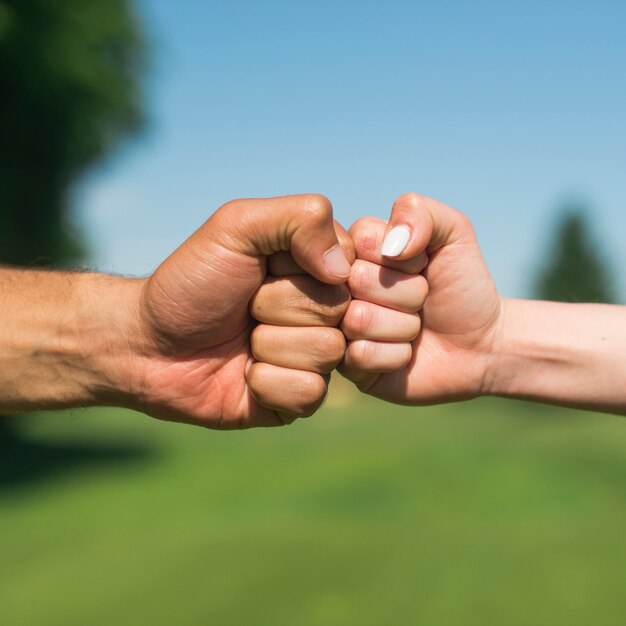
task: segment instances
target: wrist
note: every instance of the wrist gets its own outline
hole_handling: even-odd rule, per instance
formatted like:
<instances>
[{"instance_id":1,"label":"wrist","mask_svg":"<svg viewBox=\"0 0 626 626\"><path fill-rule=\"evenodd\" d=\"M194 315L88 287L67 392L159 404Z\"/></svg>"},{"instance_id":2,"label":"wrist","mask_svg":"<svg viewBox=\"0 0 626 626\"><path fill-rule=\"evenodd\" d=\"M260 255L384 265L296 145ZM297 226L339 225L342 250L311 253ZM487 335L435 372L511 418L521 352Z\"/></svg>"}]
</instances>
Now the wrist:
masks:
<instances>
[{"instance_id":1,"label":"wrist","mask_svg":"<svg viewBox=\"0 0 626 626\"><path fill-rule=\"evenodd\" d=\"M66 359L76 370L82 370L81 381L85 398L84 404L95 405L121 406L135 409L139 408L146 360L149 352L149 342L142 326L140 307L140 298L145 279L139 279L87 273L77 275L76 289L77 299L75 311L78 332L67 334L65 344Z\"/></svg>"},{"instance_id":2,"label":"wrist","mask_svg":"<svg viewBox=\"0 0 626 626\"><path fill-rule=\"evenodd\" d=\"M484 393L489 395L540 400L551 399L555 394L554 385L559 386L561 381L578 363L583 356L568 330L563 308L572 306L559 303L512 299L503 299L501 313L495 336Z\"/></svg>"},{"instance_id":3,"label":"wrist","mask_svg":"<svg viewBox=\"0 0 626 626\"><path fill-rule=\"evenodd\" d=\"M493 388L499 384L500 369L507 324L509 301L496 293L487 322L479 331L479 337L472 339L470 345L470 353L464 363L462 379L464 384L459 395L459 399L470 399L488 395L494 395Z\"/></svg>"},{"instance_id":4,"label":"wrist","mask_svg":"<svg viewBox=\"0 0 626 626\"><path fill-rule=\"evenodd\" d=\"M511 375L508 369L510 365L509 361L510 345L509 331L511 314L511 299L501 298L499 316L493 332L491 343L486 356L485 369L480 395L506 395L504 392Z\"/></svg>"}]
</instances>

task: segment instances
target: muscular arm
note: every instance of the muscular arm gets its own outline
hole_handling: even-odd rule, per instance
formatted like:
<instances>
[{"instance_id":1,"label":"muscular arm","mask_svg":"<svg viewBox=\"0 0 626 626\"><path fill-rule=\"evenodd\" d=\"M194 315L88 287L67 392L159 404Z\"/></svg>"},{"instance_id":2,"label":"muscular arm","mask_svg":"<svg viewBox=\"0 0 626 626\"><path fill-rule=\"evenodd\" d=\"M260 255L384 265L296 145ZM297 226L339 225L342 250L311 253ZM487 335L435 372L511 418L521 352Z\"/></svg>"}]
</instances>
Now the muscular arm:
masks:
<instances>
[{"instance_id":1,"label":"muscular arm","mask_svg":"<svg viewBox=\"0 0 626 626\"><path fill-rule=\"evenodd\" d=\"M130 405L134 391L133 366L141 349L137 311L138 295L143 281L91 273L78 273L0 268L0 412L15 413L32 410L81 406L96 404Z\"/></svg>"},{"instance_id":2,"label":"muscular arm","mask_svg":"<svg viewBox=\"0 0 626 626\"><path fill-rule=\"evenodd\" d=\"M499 330L495 341L493 361L486 377L486 392L493 395L522 398L566 406L626 414L626 307L595 304L574 304L504 299Z\"/></svg>"}]
</instances>

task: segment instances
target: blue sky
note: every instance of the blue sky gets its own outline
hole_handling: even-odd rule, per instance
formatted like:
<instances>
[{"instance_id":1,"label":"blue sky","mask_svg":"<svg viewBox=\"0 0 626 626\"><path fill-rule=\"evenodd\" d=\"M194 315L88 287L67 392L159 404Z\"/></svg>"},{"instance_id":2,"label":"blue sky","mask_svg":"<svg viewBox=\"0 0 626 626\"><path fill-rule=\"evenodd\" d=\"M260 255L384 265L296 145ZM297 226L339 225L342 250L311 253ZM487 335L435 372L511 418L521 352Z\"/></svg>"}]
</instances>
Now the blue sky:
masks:
<instances>
[{"instance_id":1,"label":"blue sky","mask_svg":"<svg viewBox=\"0 0 626 626\"><path fill-rule=\"evenodd\" d=\"M499 289L508 296L526 296L534 270L546 254L556 207L566 198L580 195L591 203L599 247L618 267L622 297L626 290L626 3L618 1L560 2L251 1L144 0L138 5L154 49L148 87L149 130L86 180L80 195L80 215L95 245L93 265L104 271L147 274L225 201L237 197L266 196L313 191L330 196L338 219L347 225L362 214L386 217L396 195L412 190L431 195L470 214Z\"/></svg>"}]
</instances>

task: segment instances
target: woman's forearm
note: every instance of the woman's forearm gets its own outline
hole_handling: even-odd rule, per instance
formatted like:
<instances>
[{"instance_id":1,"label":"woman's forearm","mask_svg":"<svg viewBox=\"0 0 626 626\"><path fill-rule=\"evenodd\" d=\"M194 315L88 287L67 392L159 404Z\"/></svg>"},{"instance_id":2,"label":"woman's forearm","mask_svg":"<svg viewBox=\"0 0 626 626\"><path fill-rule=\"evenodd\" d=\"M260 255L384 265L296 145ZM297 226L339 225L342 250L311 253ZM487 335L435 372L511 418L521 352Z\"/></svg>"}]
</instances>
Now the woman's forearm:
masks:
<instances>
[{"instance_id":1,"label":"woman's forearm","mask_svg":"<svg viewBox=\"0 0 626 626\"><path fill-rule=\"evenodd\" d=\"M502 320L497 338L495 355L488 379L487 394L521 398L562 405L616 413L626 415L626 307L596 304L573 304L505 299L503 303Z\"/></svg>"},{"instance_id":2,"label":"woman's forearm","mask_svg":"<svg viewBox=\"0 0 626 626\"><path fill-rule=\"evenodd\" d=\"M31 410L79 406L99 403L124 404L129 395L133 333L133 315L139 281L98 274L0 268L0 412L15 413Z\"/></svg>"}]
</instances>

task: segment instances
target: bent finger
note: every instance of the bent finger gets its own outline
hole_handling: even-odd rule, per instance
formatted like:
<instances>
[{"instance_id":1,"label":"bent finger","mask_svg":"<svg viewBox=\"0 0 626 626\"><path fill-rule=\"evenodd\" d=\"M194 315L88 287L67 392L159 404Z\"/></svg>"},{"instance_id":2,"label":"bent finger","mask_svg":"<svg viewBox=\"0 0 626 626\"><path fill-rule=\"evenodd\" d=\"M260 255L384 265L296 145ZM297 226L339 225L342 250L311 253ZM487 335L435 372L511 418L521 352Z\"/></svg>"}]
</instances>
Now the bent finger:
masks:
<instances>
[{"instance_id":1,"label":"bent finger","mask_svg":"<svg viewBox=\"0 0 626 626\"><path fill-rule=\"evenodd\" d=\"M351 297L347 285L327 285L308 275L295 275L286 277L269 277L254 294L250 304L251 315L257 320L263 323L281 326L338 326L348 307Z\"/></svg>"},{"instance_id":2,"label":"bent finger","mask_svg":"<svg viewBox=\"0 0 626 626\"><path fill-rule=\"evenodd\" d=\"M342 332L336 328L320 327L295 327L275 326L260 324L254 330L251 337L251 347L254 356L258 361L290 369L311 371L320 374L326 374L332 371L343 358L345 351L345 338Z\"/></svg>"},{"instance_id":3,"label":"bent finger","mask_svg":"<svg viewBox=\"0 0 626 626\"><path fill-rule=\"evenodd\" d=\"M415 313L423 307L428 291L428 283L422 275L416 274L408 274L389 268L382 267L376 264L361 260L356 260L353 266L348 285L351 294L354 299L363 300L408 313Z\"/></svg>"},{"instance_id":4,"label":"bent finger","mask_svg":"<svg viewBox=\"0 0 626 626\"><path fill-rule=\"evenodd\" d=\"M290 251L280 251L268 257L268 274L275 276L282 276L307 273L296 261ZM334 220L334 229L341 248L350 264L352 264L356 258L354 245L352 238L346 229L336 220Z\"/></svg>"},{"instance_id":5,"label":"bent finger","mask_svg":"<svg viewBox=\"0 0 626 626\"><path fill-rule=\"evenodd\" d=\"M389 373L402 369L408 365L412 356L412 346L410 342L395 343L364 340L358 340L349 343L343 361L339 367L339 371L350 380L359 381L368 376L375 374Z\"/></svg>"},{"instance_id":6,"label":"bent finger","mask_svg":"<svg viewBox=\"0 0 626 626\"><path fill-rule=\"evenodd\" d=\"M350 234L354 243L357 258L409 274L416 274L424 270L428 261L428 256L426 252L422 251L415 256L405 258L401 260L384 256L381 251L387 228L387 222L381 219L372 217L365 217L357 220L350 226Z\"/></svg>"},{"instance_id":7,"label":"bent finger","mask_svg":"<svg viewBox=\"0 0 626 626\"><path fill-rule=\"evenodd\" d=\"M327 380L321 375L311 372L284 368L266 363L255 362L249 367L246 378L250 390L256 400L261 406L273 410L288 423L299 417L307 417L311 415L321 406L327 393Z\"/></svg>"},{"instance_id":8,"label":"bent finger","mask_svg":"<svg viewBox=\"0 0 626 626\"><path fill-rule=\"evenodd\" d=\"M351 340L366 339L382 341L405 342L414 340L419 334L421 327L421 319L418 313L406 313L361 300L352 300L342 321L341 328L347 339Z\"/></svg>"},{"instance_id":9,"label":"bent finger","mask_svg":"<svg viewBox=\"0 0 626 626\"><path fill-rule=\"evenodd\" d=\"M425 251L430 253L444 246L475 237L469 220L464 214L431 198L414 193L408 193L399 197L394 203L386 230L381 252L383 256L400 260L411 258Z\"/></svg>"}]
</instances>

